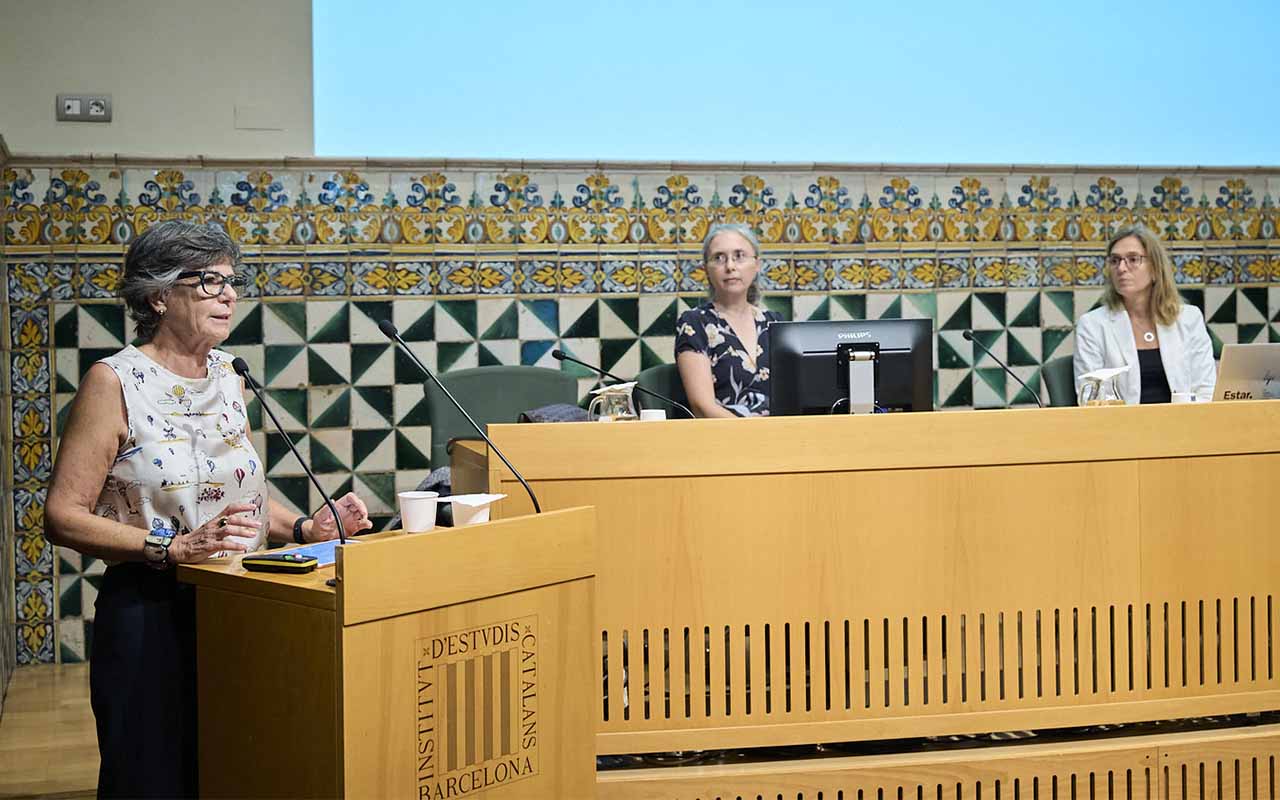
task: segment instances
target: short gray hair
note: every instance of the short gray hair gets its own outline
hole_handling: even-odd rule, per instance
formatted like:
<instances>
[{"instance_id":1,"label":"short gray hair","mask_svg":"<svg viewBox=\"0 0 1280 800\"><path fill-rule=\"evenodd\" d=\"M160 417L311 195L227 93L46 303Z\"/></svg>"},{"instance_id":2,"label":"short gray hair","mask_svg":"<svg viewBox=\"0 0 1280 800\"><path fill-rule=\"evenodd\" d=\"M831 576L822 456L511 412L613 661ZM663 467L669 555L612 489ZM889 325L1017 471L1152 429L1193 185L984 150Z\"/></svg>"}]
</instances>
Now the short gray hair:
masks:
<instances>
[{"instance_id":1,"label":"short gray hair","mask_svg":"<svg viewBox=\"0 0 1280 800\"><path fill-rule=\"evenodd\" d=\"M705 267L708 262L711 245L714 239L721 234L732 233L739 235L748 241L752 248L754 257L758 260L761 253L761 246L755 231L748 225L741 223L718 223L711 225L705 238L702 249L702 261ZM758 276L757 272L757 279L748 287L747 302L754 305L759 299L759 291L757 286ZM708 293L713 296L714 292L708 279Z\"/></svg>"},{"instance_id":2,"label":"short gray hair","mask_svg":"<svg viewBox=\"0 0 1280 800\"><path fill-rule=\"evenodd\" d=\"M236 267L240 264L240 251L223 228L215 224L204 225L178 220L168 220L149 227L131 244L126 256L119 292L137 326L137 336L144 343L152 339L163 317L152 307L152 302L172 288L182 271L201 270L224 261Z\"/></svg>"}]
</instances>

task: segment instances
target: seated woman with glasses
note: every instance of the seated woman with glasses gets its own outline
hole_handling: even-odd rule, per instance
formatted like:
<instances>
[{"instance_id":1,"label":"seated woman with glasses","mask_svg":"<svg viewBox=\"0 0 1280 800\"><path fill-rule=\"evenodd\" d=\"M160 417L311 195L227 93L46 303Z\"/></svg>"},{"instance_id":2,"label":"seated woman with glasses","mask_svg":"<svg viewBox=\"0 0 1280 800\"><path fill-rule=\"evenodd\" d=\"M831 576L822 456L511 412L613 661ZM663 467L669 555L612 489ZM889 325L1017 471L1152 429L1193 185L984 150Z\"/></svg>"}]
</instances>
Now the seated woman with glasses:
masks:
<instances>
[{"instance_id":1,"label":"seated woman with glasses","mask_svg":"<svg viewBox=\"0 0 1280 800\"><path fill-rule=\"evenodd\" d=\"M759 242L752 230L743 224L718 224L711 227L703 244L703 258L710 291L710 298L701 305L682 314L677 323L675 349L677 367L692 409L699 417L725 417L767 415L769 402L769 359L768 324L782 319L778 313L759 308L756 281L759 269Z\"/></svg>"},{"instance_id":2,"label":"seated woman with glasses","mask_svg":"<svg viewBox=\"0 0 1280 800\"><path fill-rule=\"evenodd\" d=\"M119 291L137 326L138 343L96 363L83 376L61 440L46 499L45 530L48 541L109 562L97 595L90 682L100 753L98 797L194 797L197 793L195 617L193 587L176 582L174 565L260 548L268 538L278 542L328 540L338 535L335 518L327 509L299 518L267 495L266 467L251 441L242 379L232 370L232 356L215 348L230 336L238 292L247 282L233 272L239 250L221 228L168 220L146 230L129 246ZM364 503L350 493L336 503L345 531L352 534L371 527ZM224 675L224 681L251 681L252 675Z\"/></svg>"},{"instance_id":3,"label":"seated woman with glasses","mask_svg":"<svg viewBox=\"0 0 1280 800\"><path fill-rule=\"evenodd\" d=\"M1100 368L1127 367L1129 371L1116 381L1126 404L1170 403L1172 393L1192 393L1200 400L1211 400L1217 377L1213 350L1202 313L1197 307L1182 303L1175 284L1171 260L1157 236L1141 225L1120 229L1108 243L1106 263L1107 283L1102 306L1083 315L1077 323L1074 362L1075 385L1079 392L1083 374Z\"/></svg>"}]
</instances>

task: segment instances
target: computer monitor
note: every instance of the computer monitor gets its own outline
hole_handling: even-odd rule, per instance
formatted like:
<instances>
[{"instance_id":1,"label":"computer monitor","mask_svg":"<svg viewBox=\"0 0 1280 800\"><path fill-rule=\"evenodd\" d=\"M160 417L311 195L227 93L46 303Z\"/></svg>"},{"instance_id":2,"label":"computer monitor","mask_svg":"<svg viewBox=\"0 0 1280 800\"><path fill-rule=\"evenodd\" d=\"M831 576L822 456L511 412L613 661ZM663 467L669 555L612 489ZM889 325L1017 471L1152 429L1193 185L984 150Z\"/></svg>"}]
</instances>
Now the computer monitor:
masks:
<instances>
[{"instance_id":1,"label":"computer monitor","mask_svg":"<svg viewBox=\"0 0 1280 800\"><path fill-rule=\"evenodd\" d=\"M836 405L848 395L837 364L837 349L840 344L867 345L875 343L879 346L876 404L885 411L931 411L933 406L933 327L930 319L884 319L860 321L775 322L769 326L770 348L770 415L825 414L847 412L847 407Z\"/></svg>"}]
</instances>

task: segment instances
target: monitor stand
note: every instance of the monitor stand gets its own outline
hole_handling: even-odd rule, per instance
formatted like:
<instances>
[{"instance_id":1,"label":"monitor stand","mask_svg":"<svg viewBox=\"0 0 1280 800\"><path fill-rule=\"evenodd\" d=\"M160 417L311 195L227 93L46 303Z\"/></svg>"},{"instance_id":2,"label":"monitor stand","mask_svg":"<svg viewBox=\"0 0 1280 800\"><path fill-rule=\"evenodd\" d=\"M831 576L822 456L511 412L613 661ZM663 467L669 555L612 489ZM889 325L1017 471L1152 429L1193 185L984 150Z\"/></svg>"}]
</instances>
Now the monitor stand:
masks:
<instances>
[{"instance_id":1,"label":"monitor stand","mask_svg":"<svg viewBox=\"0 0 1280 800\"><path fill-rule=\"evenodd\" d=\"M878 362L880 346L878 342L859 342L837 344L837 379L842 388L846 388L847 407L850 414L866 414L875 412L878 383Z\"/></svg>"}]
</instances>

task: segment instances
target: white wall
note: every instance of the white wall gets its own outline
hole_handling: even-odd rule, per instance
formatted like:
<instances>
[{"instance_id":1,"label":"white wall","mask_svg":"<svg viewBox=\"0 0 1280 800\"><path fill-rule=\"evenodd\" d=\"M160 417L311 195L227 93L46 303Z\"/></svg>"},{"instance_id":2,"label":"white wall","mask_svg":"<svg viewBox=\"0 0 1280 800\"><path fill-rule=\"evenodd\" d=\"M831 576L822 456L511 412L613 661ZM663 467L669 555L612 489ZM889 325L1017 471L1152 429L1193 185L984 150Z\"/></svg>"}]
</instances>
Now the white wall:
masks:
<instances>
[{"instance_id":1,"label":"white wall","mask_svg":"<svg viewBox=\"0 0 1280 800\"><path fill-rule=\"evenodd\" d=\"M312 0L0 0L0 131L14 155L60 155L115 154L128 156L273 158L313 155ZM56 122L54 97L59 93L110 93L114 103L111 123ZM255 115L258 129L237 128L237 105Z\"/></svg>"}]
</instances>

